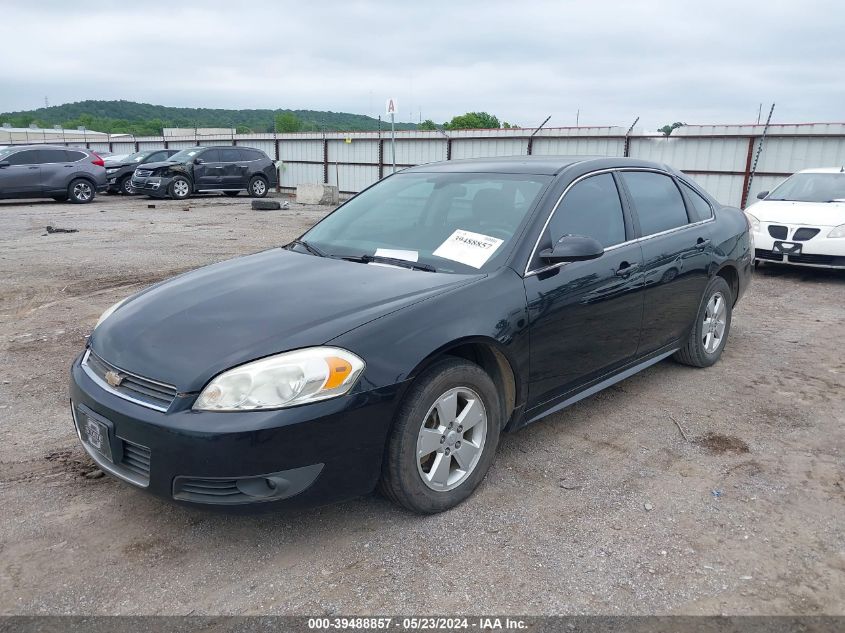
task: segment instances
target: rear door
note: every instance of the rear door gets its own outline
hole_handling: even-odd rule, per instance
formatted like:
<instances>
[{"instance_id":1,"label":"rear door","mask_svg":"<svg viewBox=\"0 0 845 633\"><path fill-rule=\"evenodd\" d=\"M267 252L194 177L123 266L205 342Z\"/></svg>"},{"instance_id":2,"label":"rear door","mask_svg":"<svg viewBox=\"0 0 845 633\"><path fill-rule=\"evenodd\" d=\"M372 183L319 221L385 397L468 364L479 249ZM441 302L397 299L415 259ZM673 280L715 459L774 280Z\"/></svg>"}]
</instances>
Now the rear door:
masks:
<instances>
[{"instance_id":1,"label":"rear door","mask_svg":"<svg viewBox=\"0 0 845 633\"><path fill-rule=\"evenodd\" d=\"M0 168L0 195L33 195L42 193L41 180L40 150L30 149L17 152L6 157L3 162L9 162L8 166Z\"/></svg>"},{"instance_id":2,"label":"rear door","mask_svg":"<svg viewBox=\"0 0 845 633\"><path fill-rule=\"evenodd\" d=\"M633 240L633 227L630 216L624 211L614 175L606 172L585 177L571 186L552 215L541 237L525 278L530 324L530 369L529 408L541 405L545 408L580 386L607 373L631 360L637 350L643 310L643 292L642 256L639 244ZM567 234L590 236L599 241L605 248L604 254L595 260L546 265L535 254Z\"/></svg>"},{"instance_id":3,"label":"rear door","mask_svg":"<svg viewBox=\"0 0 845 633\"><path fill-rule=\"evenodd\" d=\"M210 149L202 152L196 157L202 161L201 164L194 164L193 171L196 188L202 190L209 190L220 189L222 180L222 173L223 167L220 161L219 151L216 149Z\"/></svg>"},{"instance_id":4,"label":"rear door","mask_svg":"<svg viewBox=\"0 0 845 633\"><path fill-rule=\"evenodd\" d=\"M241 150L235 147L230 148L220 148L219 150L221 164L223 168L221 171L221 189L245 189L247 186L247 178L248 164Z\"/></svg>"},{"instance_id":5,"label":"rear door","mask_svg":"<svg viewBox=\"0 0 845 633\"><path fill-rule=\"evenodd\" d=\"M701 219L690 203L689 208L675 178L669 174L656 171L638 170L634 171L622 171L620 175L634 210L640 236L644 262L645 294L643 325L638 354L646 354L686 337L694 321L707 282L712 253L711 231L712 225L710 219Z\"/></svg>"},{"instance_id":6,"label":"rear door","mask_svg":"<svg viewBox=\"0 0 845 633\"><path fill-rule=\"evenodd\" d=\"M41 179L45 193L51 193L66 192L70 182L79 169L78 161L86 158L86 154L80 151L48 148L40 150L42 162L41 169Z\"/></svg>"}]
</instances>

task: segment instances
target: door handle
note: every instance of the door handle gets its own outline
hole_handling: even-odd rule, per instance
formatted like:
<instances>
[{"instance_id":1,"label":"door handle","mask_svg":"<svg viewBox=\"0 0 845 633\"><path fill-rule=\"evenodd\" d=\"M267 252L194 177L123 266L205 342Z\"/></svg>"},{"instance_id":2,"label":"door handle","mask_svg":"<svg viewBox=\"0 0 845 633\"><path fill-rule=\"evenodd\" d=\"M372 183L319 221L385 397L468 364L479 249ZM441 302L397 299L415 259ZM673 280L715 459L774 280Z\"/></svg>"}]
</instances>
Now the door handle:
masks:
<instances>
[{"instance_id":1,"label":"door handle","mask_svg":"<svg viewBox=\"0 0 845 633\"><path fill-rule=\"evenodd\" d=\"M28 169L33 170L40 168L37 166L29 166Z\"/></svg>"},{"instance_id":2,"label":"door handle","mask_svg":"<svg viewBox=\"0 0 845 633\"><path fill-rule=\"evenodd\" d=\"M623 261L615 272L616 275L622 278L626 278L630 276L631 273L637 270L639 266L636 264L631 264L626 261Z\"/></svg>"},{"instance_id":3,"label":"door handle","mask_svg":"<svg viewBox=\"0 0 845 633\"><path fill-rule=\"evenodd\" d=\"M697 250L703 251L711 244L711 240L699 237L697 240L696 245Z\"/></svg>"}]
</instances>

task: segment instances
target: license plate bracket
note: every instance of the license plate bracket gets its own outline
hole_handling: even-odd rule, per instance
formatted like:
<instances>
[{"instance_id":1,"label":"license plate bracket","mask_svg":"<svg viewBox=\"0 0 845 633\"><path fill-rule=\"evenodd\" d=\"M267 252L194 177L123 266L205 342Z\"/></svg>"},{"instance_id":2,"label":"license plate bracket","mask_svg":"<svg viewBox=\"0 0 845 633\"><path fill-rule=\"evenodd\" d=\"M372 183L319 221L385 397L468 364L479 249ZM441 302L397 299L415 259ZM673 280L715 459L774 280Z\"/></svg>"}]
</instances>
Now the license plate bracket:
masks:
<instances>
[{"instance_id":1,"label":"license plate bracket","mask_svg":"<svg viewBox=\"0 0 845 633\"><path fill-rule=\"evenodd\" d=\"M776 253L790 255L800 255L802 252L802 244L800 243L780 241L775 241L772 249L773 253Z\"/></svg>"},{"instance_id":2,"label":"license plate bracket","mask_svg":"<svg viewBox=\"0 0 845 633\"><path fill-rule=\"evenodd\" d=\"M110 462L114 462L111 444L111 439L114 435L111 423L97 415L79 408L77 410L77 427L82 441L89 447L94 450Z\"/></svg>"}]
</instances>

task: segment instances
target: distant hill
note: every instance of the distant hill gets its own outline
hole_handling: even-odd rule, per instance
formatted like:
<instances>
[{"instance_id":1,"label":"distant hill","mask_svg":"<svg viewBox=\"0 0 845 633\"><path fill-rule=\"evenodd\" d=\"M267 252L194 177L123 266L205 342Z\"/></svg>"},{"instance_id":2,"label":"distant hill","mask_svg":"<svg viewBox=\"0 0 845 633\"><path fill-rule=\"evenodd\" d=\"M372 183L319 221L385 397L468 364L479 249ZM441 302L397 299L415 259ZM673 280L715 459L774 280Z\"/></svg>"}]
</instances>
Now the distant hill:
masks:
<instances>
[{"instance_id":1,"label":"distant hill","mask_svg":"<svg viewBox=\"0 0 845 633\"><path fill-rule=\"evenodd\" d=\"M35 110L4 113L0 114L0 123L10 123L15 127L27 127L34 122L40 127L52 127L57 124L73 130L80 126L97 131L113 133L132 133L136 135L160 135L163 127L235 127L240 132L273 132L276 115L292 113L301 121L303 131L365 131L378 130L378 119L363 115L325 111L276 109L249 109L245 110L169 107L121 100L117 101L86 100L79 102L41 108ZM397 129L416 129L416 125L411 123L396 123ZM389 128L389 123L382 122L382 129Z\"/></svg>"}]
</instances>

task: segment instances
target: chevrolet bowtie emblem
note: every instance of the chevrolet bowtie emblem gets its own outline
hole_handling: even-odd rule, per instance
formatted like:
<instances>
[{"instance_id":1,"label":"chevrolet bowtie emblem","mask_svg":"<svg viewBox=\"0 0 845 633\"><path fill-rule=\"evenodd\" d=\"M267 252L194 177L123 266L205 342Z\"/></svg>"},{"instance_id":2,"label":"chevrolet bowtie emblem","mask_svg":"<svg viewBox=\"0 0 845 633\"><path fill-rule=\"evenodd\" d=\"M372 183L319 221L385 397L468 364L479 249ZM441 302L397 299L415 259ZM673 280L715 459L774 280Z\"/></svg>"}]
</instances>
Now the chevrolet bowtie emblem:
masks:
<instances>
[{"instance_id":1,"label":"chevrolet bowtie emblem","mask_svg":"<svg viewBox=\"0 0 845 633\"><path fill-rule=\"evenodd\" d=\"M125 378L114 371L108 371L105 375L105 379L107 383L111 386L115 388L119 386Z\"/></svg>"}]
</instances>

